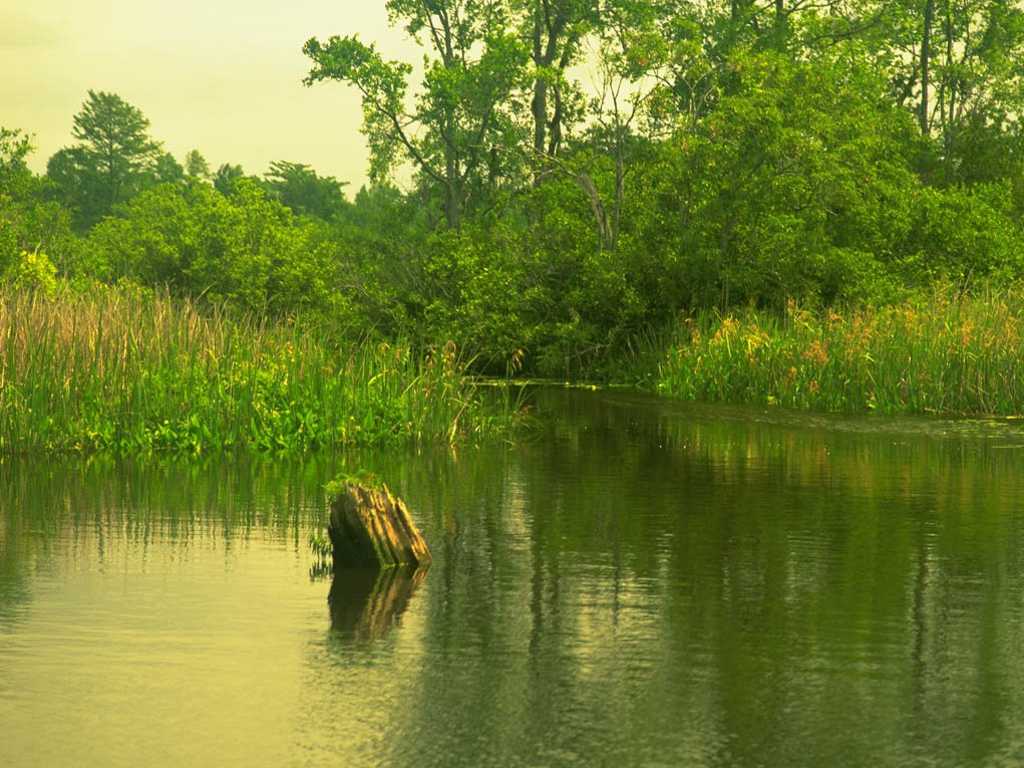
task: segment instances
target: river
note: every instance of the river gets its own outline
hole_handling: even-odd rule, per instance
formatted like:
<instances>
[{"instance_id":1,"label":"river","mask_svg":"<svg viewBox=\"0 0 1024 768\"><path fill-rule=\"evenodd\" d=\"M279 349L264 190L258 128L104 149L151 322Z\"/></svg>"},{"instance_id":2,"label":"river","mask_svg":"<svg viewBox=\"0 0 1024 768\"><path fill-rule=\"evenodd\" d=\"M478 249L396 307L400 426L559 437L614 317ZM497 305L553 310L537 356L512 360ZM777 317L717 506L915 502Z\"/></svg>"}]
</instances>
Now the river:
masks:
<instances>
[{"instance_id":1,"label":"river","mask_svg":"<svg viewBox=\"0 0 1024 768\"><path fill-rule=\"evenodd\" d=\"M1024 762L1024 430L1010 423L815 417L777 411L691 406L633 394L552 389L535 392L536 429L517 443L450 449L391 450L292 458L228 457L148 460L7 458L0 465L0 766L635 766L1014 765ZM341 469L373 471L405 498L433 551L434 565L415 579L338 574L338 583L316 572L307 539L326 519L323 485Z\"/></svg>"}]
</instances>

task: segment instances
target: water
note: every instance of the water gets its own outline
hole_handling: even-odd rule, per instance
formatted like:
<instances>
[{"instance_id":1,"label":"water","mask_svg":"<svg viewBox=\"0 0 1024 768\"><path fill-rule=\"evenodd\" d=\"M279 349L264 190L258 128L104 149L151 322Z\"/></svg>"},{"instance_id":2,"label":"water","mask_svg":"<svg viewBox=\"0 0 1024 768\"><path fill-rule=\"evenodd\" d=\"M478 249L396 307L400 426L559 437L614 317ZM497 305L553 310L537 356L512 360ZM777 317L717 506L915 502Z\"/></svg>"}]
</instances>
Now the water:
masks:
<instances>
[{"instance_id":1,"label":"water","mask_svg":"<svg viewBox=\"0 0 1024 768\"><path fill-rule=\"evenodd\" d=\"M537 410L545 426L519 445L272 461L238 458L201 462L149 462L8 460L0 465L0 766L387 766L1016 765L1024 759L1024 432L1014 424L814 418L779 412L700 408L629 395L555 390L538 393ZM313 576L307 537L325 518L324 484L341 466L374 470L405 496L433 549L434 565L416 580L348 574L338 584Z\"/></svg>"}]
</instances>

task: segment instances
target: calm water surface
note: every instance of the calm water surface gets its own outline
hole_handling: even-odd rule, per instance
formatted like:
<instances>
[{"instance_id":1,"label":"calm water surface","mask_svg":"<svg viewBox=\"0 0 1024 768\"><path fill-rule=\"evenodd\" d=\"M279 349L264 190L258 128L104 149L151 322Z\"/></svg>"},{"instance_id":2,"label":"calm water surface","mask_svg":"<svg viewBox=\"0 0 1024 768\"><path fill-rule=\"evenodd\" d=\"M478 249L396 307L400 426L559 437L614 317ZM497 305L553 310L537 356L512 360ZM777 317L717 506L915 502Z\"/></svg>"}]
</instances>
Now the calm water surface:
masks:
<instances>
[{"instance_id":1,"label":"calm water surface","mask_svg":"<svg viewBox=\"0 0 1024 768\"><path fill-rule=\"evenodd\" d=\"M8 460L0 465L0 766L624 766L1019 765L1024 754L1024 430L1004 424L832 419L684 406L626 394L543 391L536 404L547 425L525 443L452 451L391 452L277 461L246 459L151 462ZM407 499L436 556L425 577L315 576L306 537L325 520L323 484L342 467L376 471Z\"/></svg>"}]
</instances>

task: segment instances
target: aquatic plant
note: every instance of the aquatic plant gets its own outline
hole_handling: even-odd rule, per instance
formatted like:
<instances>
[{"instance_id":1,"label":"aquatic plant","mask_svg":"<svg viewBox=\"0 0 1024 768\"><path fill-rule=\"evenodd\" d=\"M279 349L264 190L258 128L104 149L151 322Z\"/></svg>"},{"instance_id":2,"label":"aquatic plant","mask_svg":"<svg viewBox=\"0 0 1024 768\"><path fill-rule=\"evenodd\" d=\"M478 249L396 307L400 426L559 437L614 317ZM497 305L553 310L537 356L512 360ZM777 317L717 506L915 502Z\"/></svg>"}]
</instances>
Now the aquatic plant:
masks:
<instances>
[{"instance_id":1,"label":"aquatic plant","mask_svg":"<svg viewBox=\"0 0 1024 768\"><path fill-rule=\"evenodd\" d=\"M0 289L0 451L76 451L109 450L125 454L166 450L193 453L240 447L270 451L418 440L454 441L470 436L502 433L514 417L497 403L488 407L475 384L465 376L465 364L452 343L415 355L407 344L331 342L300 322L273 322L255 316L240 316L141 289L95 287L78 292L64 286L54 293Z\"/></svg>"},{"instance_id":2,"label":"aquatic plant","mask_svg":"<svg viewBox=\"0 0 1024 768\"><path fill-rule=\"evenodd\" d=\"M378 489L383 487L383 481L374 473L368 470L361 468L353 472L341 472L332 480L325 484L325 491L328 497L333 497L343 492L348 485L360 485L371 488Z\"/></svg>"},{"instance_id":3,"label":"aquatic plant","mask_svg":"<svg viewBox=\"0 0 1024 768\"><path fill-rule=\"evenodd\" d=\"M1024 412L1024 291L983 292L968 297L946 288L897 305L840 312L814 313L791 302L783 316L751 310L735 314L702 313L681 322L659 366L656 386L659 392L690 400L777 405L831 411L897 413L936 413L958 415L1017 415Z\"/></svg>"},{"instance_id":4,"label":"aquatic plant","mask_svg":"<svg viewBox=\"0 0 1024 768\"><path fill-rule=\"evenodd\" d=\"M325 530L321 528L310 533L308 539L309 549L314 559L309 571L310 581L317 581L328 577L333 574L333 546Z\"/></svg>"}]
</instances>

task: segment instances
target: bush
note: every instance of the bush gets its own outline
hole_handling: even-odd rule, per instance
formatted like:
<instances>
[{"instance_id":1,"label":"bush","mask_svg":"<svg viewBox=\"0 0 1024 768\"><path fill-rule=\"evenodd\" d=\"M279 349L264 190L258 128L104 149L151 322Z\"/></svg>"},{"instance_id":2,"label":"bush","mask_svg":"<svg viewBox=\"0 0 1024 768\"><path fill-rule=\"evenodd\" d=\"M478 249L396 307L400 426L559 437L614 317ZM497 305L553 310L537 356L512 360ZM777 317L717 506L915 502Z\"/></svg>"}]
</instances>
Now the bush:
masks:
<instances>
[{"instance_id":1,"label":"bush","mask_svg":"<svg viewBox=\"0 0 1024 768\"><path fill-rule=\"evenodd\" d=\"M269 199L257 184L243 178L229 198L208 185L195 184L185 188L165 184L142 193L121 209L118 216L105 219L92 230L85 244L83 260L95 276L107 280L131 279L150 286L165 286L181 296L203 297L212 302L226 302L245 310L288 314L311 308L323 309L331 304L327 284L328 266L326 250L315 242L312 225L299 223L284 205Z\"/></svg>"},{"instance_id":2,"label":"bush","mask_svg":"<svg viewBox=\"0 0 1024 768\"><path fill-rule=\"evenodd\" d=\"M36 291L48 294L55 293L57 286L57 270L51 261L44 253L36 251L22 251L17 258L10 262L0 275L0 280L9 288L26 291Z\"/></svg>"}]
</instances>

